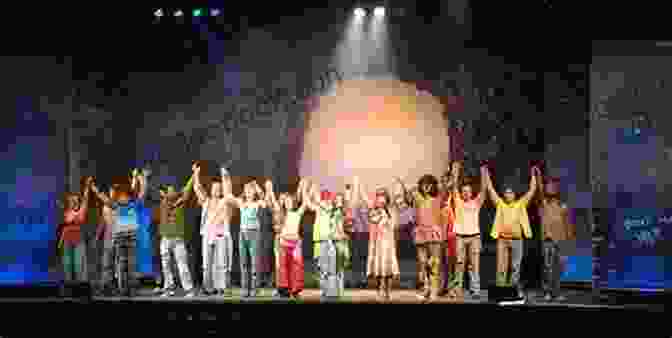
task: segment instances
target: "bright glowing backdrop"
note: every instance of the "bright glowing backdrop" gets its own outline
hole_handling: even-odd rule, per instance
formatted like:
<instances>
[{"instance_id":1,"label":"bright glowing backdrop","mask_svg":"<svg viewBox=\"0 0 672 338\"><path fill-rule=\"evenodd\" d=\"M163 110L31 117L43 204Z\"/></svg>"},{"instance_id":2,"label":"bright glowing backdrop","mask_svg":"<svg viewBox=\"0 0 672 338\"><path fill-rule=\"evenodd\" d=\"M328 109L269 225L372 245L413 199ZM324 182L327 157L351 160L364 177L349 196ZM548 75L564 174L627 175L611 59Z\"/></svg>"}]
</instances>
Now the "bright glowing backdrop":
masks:
<instances>
[{"instance_id":1,"label":"bright glowing backdrop","mask_svg":"<svg viewBox=\"0 0 672 338\"><path fill-rule=\"evenodd\" d=\"M391 186L394 176L399 176L408 182L413 182L426 173L438 175L445 171L449 162L449 140L444 107L438 99L430 95L419 95L415 85L402 82L392 77L377 77L342 81L328 96L320 97L318 103L308 116L303 152L300 163L300 174L318 180L324 188L342 190L344 184L350 182L353 175L358 175L369 190L379 185Z\"/></svg>"}]
</instances>

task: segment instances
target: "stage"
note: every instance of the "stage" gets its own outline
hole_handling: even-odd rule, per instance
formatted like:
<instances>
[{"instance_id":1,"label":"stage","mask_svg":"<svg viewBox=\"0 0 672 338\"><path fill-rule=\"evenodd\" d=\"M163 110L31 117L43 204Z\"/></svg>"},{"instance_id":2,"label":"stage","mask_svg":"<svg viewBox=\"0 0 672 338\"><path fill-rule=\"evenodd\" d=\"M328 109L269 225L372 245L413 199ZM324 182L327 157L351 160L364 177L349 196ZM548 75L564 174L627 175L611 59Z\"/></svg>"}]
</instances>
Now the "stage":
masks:
<instances>
[{"instance_id":1,"label":"stage","mask_svg":"<svg viewBox=\"0 0 672 338\"><path fill-rule=\"evenodd\" d=\"M234 287L232 296L203 296L185 297L178 291L175 296L163 297L154 294L153 289L147 288L138 291L134 297L102 297L94 296L90 298L82 297L78 298L64 297L26 297L18 298L6 297L0 298L0 304L5 303L93 303L100 304L111 303L138 304L143 303L166 304L260 304L277 303L300 304L320 304L325 303L320 297L319 289L305 289L298 299L290 299L273 296L273 289L260 289L257 297L240 298L240 289ZM475 305L490 306L494 305L503 306L534 307L545 308L623 310L631 310L664 311L664 305L661 301L651 302L640 297L618 297L602 295L601 299L596 298L590 291L578 290L564 290L565 299L561 301L545 301L541 290L532 290L526 292L525 302L498 302L488 298L488 292L484 290L478 300L467 294L458 299L445 296L429 303L432 304ZM419 298L416 291L411 289L402 289L392 290L390 301L382 302L376 299L376 289L346 289L343 297L335 301L331 301L327 303L354 304L423 304L428 303Z\"/></svg>"}]
</instances>

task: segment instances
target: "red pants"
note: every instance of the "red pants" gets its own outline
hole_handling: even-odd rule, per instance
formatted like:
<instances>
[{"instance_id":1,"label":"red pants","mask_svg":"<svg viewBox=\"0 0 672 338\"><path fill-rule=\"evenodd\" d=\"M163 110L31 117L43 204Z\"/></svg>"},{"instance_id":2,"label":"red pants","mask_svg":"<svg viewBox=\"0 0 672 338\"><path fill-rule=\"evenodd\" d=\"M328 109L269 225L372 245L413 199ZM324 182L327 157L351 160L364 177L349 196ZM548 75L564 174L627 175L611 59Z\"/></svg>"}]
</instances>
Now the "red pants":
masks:
<instances>
[{"instance_id":1,"label":"red pants","mask_svg":"<svg viewBox=\"0 0 672 338\"><path fill-rule=\"evenodd\" d=\"M457 257L457 253L456 246L457 248L456 241L457 243L456 234L451 232L447 234L446 239L446 256L449 257Z\"/></svg>"},{"instance_id":2,"label":"red pants","mask_svg":"<svg viewBox=\"0 0 672 338\"><path fill-rule=\"evenodd\" d=\"M292 294L298 294L304 289L304 261L302 251L301 241L295 240L281 240L280 251L280 256L278 276L278 284L279 288L287 289Z\"/></svg>"}]
</instances>

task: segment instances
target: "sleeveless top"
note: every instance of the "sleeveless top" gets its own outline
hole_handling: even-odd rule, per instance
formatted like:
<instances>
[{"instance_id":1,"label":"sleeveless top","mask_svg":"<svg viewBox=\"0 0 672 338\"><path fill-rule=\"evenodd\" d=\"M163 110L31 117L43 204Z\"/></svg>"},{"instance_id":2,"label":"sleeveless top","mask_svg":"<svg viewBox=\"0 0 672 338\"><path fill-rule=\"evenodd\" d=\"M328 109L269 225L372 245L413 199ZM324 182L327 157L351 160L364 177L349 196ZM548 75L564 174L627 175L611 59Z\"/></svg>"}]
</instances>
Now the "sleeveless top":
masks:
<instances>
[{"instance_id":1,"label":"sleeveless top","mask_svg":"<svg viewBox=\"0 0 672 338\"><path fill-rule=\"evenodd\" d=\"M258 214L259 210L259 206L255 206L253 207L241 207L240 216L240 227L241 231L248 230L259 230L260 224Z\"/></svg>"}]
</instances>

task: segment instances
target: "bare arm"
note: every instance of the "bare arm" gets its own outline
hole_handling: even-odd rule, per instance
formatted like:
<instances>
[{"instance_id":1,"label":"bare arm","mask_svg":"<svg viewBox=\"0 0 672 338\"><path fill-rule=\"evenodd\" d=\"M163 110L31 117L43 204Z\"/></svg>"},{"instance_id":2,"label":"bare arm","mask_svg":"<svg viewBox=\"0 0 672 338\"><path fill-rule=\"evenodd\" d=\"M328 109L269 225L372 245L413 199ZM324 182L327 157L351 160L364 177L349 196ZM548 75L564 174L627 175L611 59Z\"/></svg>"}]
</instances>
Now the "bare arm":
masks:
<instances>
[{"instance_id":1,"label":"bare arm","mask_svg":"<svg viewBox=\"0 0 672 338\"><path fill-rule=\"evenodd\" d=\"M137 176L138 188L137 198L140 200L144 200L147 193L147 188L148 184L147 184L149 173L149 171L145 169L144 168L140 175Z\"/></svg>"},{"instance_id":2,"label":"bare arm","mask_svg":"<svg viewBox=\"0 0 672 338\"><path fill-rule=\"evenodd\" d=\"M266 203L271 206L274 210L279 209L280 206L278 202L274 191L273 184L271 180L267 180L265 184L266 189L266 193L265 197L266 199Z\"/></svg>"},{"instance_id":3,"label":"bare arm","mask_svg":"<svg viewBox=\"0 0 672 338\"><path fill-rule=\"evenodd\" d=\"M300 196L302 196L302 202L300 207L299 208L299 213L303 213L306 209L307 208L309 203L310 203L309 198L309 188L310 184L307 183L309 182L304 182L301 186Z\"/></svg>"},{"instance_id":4,"label":"bare arm","mask_svg":"<svg viewBox=\"0 0 672 338\"><path fill-rule=\"evenodd\" d=\"M528 203L529 203L536 193L537 189L537 180L536 178L538 173L538 169L537 167L533 167L532 169L531 167L530 180L530 184L528 192L524 195L522 200L527 204Z\"/></svg>"},{"instance_id":5,"label":"bare arm","mask_svg":"<svg viewBox=\"0 0 672 338\"><path fill-rule=\"evenodd\" d=\"M485 175L485 182L490 199L497 205L500 200L501 200L494 188L491 179L490 175L488 170L486 168Z\"/></svg>"},{"instance_id":6,"label":"bare arm","mask_svg":"<svg viewBox=\"0 0 672 338\"><path fill-rule=\"evenodd\" d=\"M138 187L137 178L139 175L139 170L137 169L133 169L131 175L131 189L134 194L135 194L139 191L137 191Z\"/></svg>"},{"instance_id":7,"label":"bare arm","mask_svg":"<svg viewBox=\"0 0 672 338\"><path fill-rule=\"evenodd\" d=\"M91 187L92 192L99 198L104 205L109 207L112 208L114 207L114 203L111 198L110 198L106 195L102 193L98 190L97 186L93 185Z\"/></svg>"},{"instance_id":8,"label":"bare arm","mask_svg":"<svg viewBox=\"0 0 672 338\"><path fill-rule=\"evenodd\" d=\"M454 183L452 188L452 192L455 197L456 201L462 201L461 197L459 193L459 185L458 183L460 179L461 171L461 167L457 165L459 164L456 162L452 165L451 172L451 178ZM485 187L485 184L481 186Z\"/></svg>"},{"instance_id":9,"label":"bare arm","mask_svg":"<svg viewBox=\"0 0 672 338\"><path fill-rule=\"evenodd\" d=\"M297 201L301 201L303 199L304 185L308 184L307 183L303 178L301 178L298 185L297 189L296 194Z\"/></svg>"},{"instance_id":10,"label":"bare arm","mask_svg":"<svg viewBox=\"0 0 672 338\"><path fill-rule=\"evenodd\" d=\"M252 186L255 190L255 191L258 195L259 196L265 196L265 194L263 190L256 181L254 181L251 182ZM264 198L260 198L257 203L258 203L261 208L266 208L267 206L266 199Z\"/></svg>"},{"instance_id":11,"label":"bare arm","mask_svg":"<svg viewBox=\"0 0 672 338\"><path fill-rule=\"evenodd\" d=\"M193 173L194 189L198 201L201 206L205 205L207 201L207 196L204 190L200 181L200 167L196 167L198 168L195 168Z\"/></svg>"},{"instance_id":12,"label":"bare arm","mask_svg":"<svg viewBox=\"0 0 672 338\"><path fill-rule=\"evenodd\" d=\"M482 165L481 170L481 182L480 189L479 193L477 197L478 198L478 202L482 204L484 202L487 192L487 185L485 181L490 179L486 178L487 174L487 167Z\"/></svg>"},{"instance_id":13,"label":"bare arm","mask_svg":"<svg viewBox=\"0 0 672 338\"><path fill-rule=\"evenodd\" d=\"M541 176L540 171L537 171L536 176L537 174L536 181L536 182L538 186L538 192L539 192L538 196L541 203L544 204L546 201L545 191L545 187L543 179Z\"/></svg>"},{"instance_id":14,"label":"bare arm","mask_svg":"<svg viewBox=\"0 0 672 338\"><path fill-rule=\"evenodd\" d=\"M402 179L399 177L395 177L395 179L400 185L403 192L403 194L407 204L412 207L415 207L415 199L413 193L413 191L409 191L406 186Z\"/></svg>"}]
</instances>

